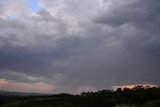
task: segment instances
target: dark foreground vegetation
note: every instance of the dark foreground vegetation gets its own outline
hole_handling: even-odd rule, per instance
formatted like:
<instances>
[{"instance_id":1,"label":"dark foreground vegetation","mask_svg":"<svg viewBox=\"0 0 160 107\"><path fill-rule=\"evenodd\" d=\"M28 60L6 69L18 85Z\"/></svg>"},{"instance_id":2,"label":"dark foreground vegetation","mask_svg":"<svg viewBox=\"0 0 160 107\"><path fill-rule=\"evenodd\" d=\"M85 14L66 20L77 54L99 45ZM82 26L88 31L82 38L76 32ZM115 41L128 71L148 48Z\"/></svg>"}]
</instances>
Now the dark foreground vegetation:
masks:
<instances>
[{"instance_id":1,"label":"dark foreground vegetation","mask_svg":"<svg viewBox=\"0 0 160 107\"><path fill-rule=\"evenodd\" d=\"M56 95L36 96L25 96L27 97L19 96L0 96L0 107L160 107L160 88L139 86L135 86L135 87L131 89L125 88L123 90L121 89L120 88L115 91L109 90L104 90L96 92L84 92L79 95L61 94Z\"/></svg>"}]
</instances>

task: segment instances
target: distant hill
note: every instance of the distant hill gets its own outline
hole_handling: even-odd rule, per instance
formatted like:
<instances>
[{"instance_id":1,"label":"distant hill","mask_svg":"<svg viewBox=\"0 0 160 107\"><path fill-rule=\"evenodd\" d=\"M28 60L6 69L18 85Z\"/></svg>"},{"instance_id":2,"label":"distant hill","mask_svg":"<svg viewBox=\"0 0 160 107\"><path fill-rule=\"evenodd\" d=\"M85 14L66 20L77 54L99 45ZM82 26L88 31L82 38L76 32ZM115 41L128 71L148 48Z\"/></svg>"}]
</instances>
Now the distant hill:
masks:
<instances>
[{"instance_id":1,"label":"distant hill","mask_svg":"<svg viewBox=\"0 0 160 107\"><path fill-rule=\"evenodd\" d=\"M34 93L20 92L14 92L8 91L0 90L0 96L33 96L46 95L50 95L48 94L38 93Z\"/></svg>"}]
</instances>

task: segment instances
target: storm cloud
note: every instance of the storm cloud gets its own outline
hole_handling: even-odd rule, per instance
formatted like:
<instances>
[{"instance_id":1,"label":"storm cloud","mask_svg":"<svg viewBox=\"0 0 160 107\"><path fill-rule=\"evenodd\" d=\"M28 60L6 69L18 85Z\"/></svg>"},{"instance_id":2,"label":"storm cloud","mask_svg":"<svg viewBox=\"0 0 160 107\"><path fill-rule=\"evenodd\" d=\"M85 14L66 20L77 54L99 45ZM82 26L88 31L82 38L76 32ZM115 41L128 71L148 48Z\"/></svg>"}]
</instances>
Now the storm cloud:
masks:
<instances>
[{"instance_id":1,"label":"storm cloud","mask_svg":"<svg viewBox=\"0 0 160 107\"><path fill-rule=\"evenodd\" d=\"M28 7L27 4L30 0L6 0L4 1L0 1L0 81L4 83L12 84L14 83L42 85L40 83L46 84L48 87L44 92L58 93L62 92L79 93L82 91L94 91L107 88L110 89L114 86L142 84L160 85L160 40L160 1L158 0L99 0L80 0L82 1L74 0L38 0L39 10L37 11L33 11L32 7ZM27 90L23 89L17 91L37 92L34 87ZM3 86L3 89L8 89L9 85L7 87ZM0 88L4 84L0 84Z\"/></svg>"}]
</instances>

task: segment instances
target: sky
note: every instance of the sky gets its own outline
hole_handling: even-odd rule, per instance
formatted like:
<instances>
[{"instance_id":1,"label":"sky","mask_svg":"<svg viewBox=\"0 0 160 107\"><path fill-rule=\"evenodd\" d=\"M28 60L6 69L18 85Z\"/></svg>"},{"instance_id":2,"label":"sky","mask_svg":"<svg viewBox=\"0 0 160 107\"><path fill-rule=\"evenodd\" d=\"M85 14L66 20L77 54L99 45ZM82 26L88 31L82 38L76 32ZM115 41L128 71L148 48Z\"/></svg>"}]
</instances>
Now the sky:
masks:
<instances>
[{"instance_id":1,"label":"sky","mask_svg":"<svg viewBox=\"0 0 160 107\"><path fill-rule=\"evenodd\" d=\"M29 1L25 1L27 2L25 3L28 8L29 8L34 12L38 12L40 10L39 1L37 0L27 0Z\"/></svg>"},{"instance_id":2,"label":"sky","mask_svg":"<svg viewBox=\"0 0 160 107\"><path fill-rule=\"evenodd\" d=\"M24 92L55 93L80 93L83 91L95 91L105 89L113 89L117 87L131 86L139 84L145 84L153 86L160 86L160 14L160 0L0 0L0 90Z\"/></svg>"}]
</instances>

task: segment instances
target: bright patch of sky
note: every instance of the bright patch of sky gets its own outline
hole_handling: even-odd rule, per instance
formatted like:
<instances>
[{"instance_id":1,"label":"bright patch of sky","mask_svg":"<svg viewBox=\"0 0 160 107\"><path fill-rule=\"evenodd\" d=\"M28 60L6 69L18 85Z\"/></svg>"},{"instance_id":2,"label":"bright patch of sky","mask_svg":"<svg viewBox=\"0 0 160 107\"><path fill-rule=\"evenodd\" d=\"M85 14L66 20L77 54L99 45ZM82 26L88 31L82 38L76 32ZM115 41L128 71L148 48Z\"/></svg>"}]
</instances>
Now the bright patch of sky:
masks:
<instances>
[{"instance_id":1,"label":"bright patch of sky","mask_svg":"<svg viewBox=\"0 0 160 107\"><path fill-rule=\"evenodd\" d=\"M40 8L39 4L39 0L29 0L28 2L27 0L26 6L32 10L32 11L37 12L38 12Z\"/></svg>"}]
</instances>

